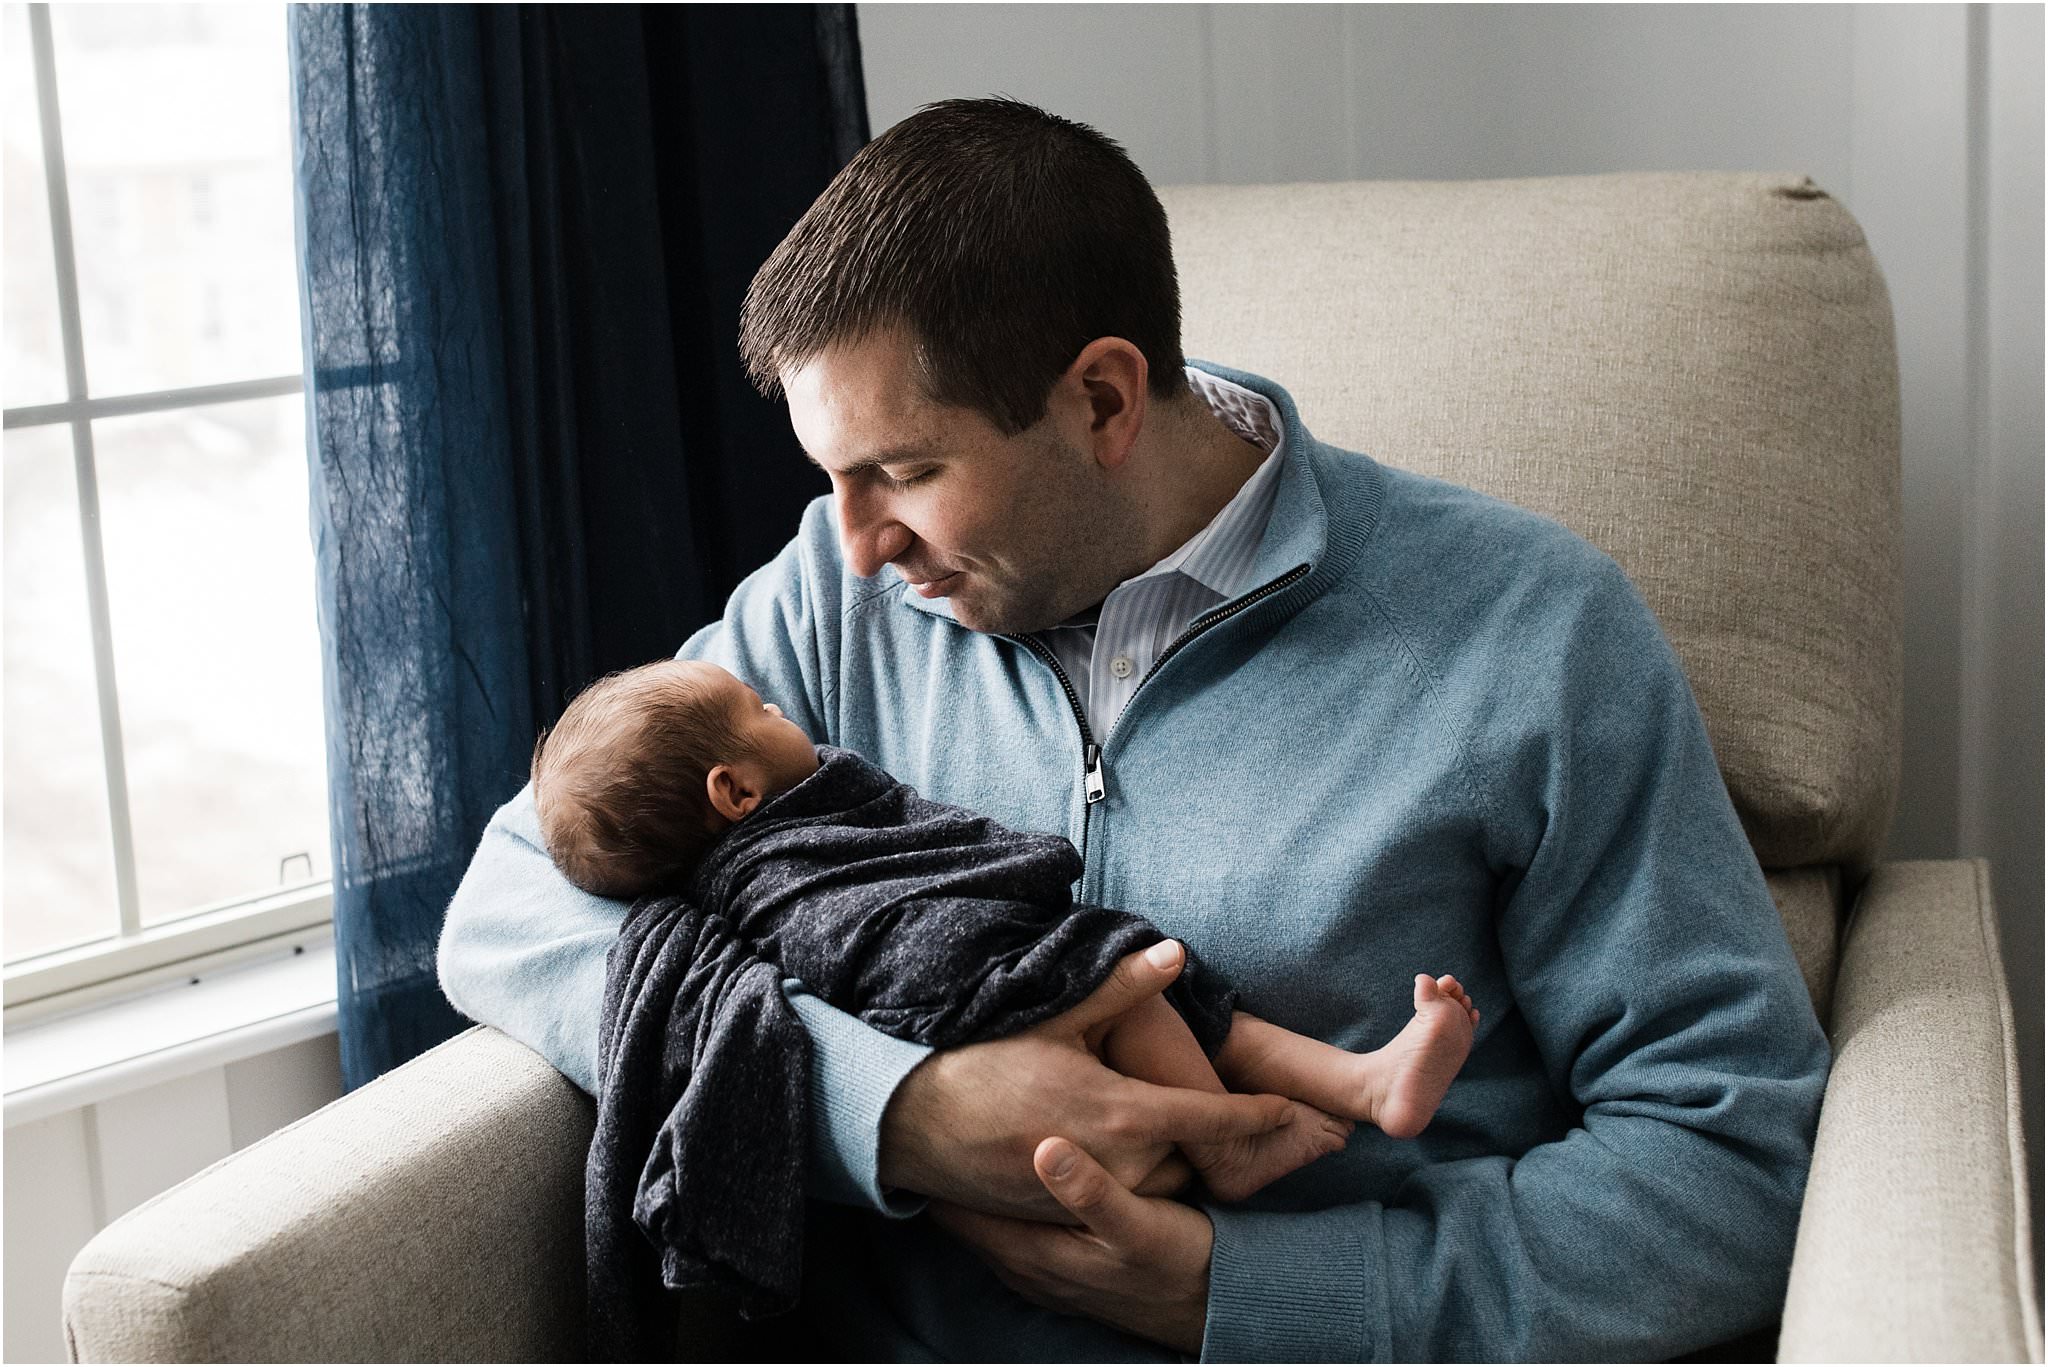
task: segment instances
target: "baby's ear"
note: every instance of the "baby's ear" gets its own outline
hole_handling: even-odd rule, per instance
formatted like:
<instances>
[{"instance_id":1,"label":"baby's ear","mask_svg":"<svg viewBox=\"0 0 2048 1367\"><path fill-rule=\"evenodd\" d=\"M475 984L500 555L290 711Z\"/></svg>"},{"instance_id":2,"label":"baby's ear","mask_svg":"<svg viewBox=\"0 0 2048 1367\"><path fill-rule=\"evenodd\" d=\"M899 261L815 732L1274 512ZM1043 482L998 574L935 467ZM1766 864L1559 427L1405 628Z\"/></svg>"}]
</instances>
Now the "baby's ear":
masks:
<instances>
[{"instance_id":1,"label":"baby's ear","mask_svg":"<svg viewBox=\"0 0 2048 1367\"><path fill-rule=\"evenodd\" d=\"M733 766L721 764L714 766L706 775L707 796L712 808L729 822L737 822L750 812L759 802L759 795L753 792L742 776Z\"/></svg>"}]
</instances>

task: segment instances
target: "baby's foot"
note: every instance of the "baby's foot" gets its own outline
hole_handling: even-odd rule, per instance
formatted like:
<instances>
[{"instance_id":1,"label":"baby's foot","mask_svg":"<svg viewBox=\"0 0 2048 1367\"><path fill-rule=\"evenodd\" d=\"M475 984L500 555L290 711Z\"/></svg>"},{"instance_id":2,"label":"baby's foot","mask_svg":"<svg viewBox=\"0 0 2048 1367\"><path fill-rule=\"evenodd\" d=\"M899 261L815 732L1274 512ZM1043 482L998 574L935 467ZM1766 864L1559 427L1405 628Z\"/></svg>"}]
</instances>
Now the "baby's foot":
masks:
<instances>
[{"instance_id":1,"label":"baby's foot","mask_svg":"<svg viewBox=\"0 0 2048 1367\"><path fill-rule=\"evenodd\" d=\"M1276 1179L1342 1148L1355 1127L1353 1122L1330 1115L1297 1101L1282 1126L1264 1133L1212 1144L1184 1144L1182 1149L1201 1174L1211 1194L1223 1202L1240 1201Z\"/></svg>"},{"instance_id":2,"label":"baby's foot","mask_svg":"<svg viewBox=\"0 0 2048 1367\"><path fill-rule=\"evenodd\" d=\"M1373 1065L1366 1084L1365 1109L1368 1118L1390 1137L1406 1140L1420 1133L1432 1119L1452 1081L1469 1054L1479 1013L1455 978L1449 975L1436 979L1418 973L1414 997L1416 1014L1391 1042L1370 1056Z\"/></svg>"}]
</instances>

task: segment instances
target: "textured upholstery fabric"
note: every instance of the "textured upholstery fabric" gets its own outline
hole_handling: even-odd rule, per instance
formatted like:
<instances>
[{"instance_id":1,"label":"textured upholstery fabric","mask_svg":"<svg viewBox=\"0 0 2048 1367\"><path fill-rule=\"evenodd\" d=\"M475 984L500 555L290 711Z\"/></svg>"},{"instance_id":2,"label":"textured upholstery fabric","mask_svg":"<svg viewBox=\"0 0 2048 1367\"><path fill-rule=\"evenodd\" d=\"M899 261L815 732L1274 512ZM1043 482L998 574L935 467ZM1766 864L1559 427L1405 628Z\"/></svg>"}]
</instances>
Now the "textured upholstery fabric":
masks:
<instances>
[{"instance_id":1,"label":"textured upholstery fabric","mask_svg":"<svg viewBox=\"0 0 2048 1367\"><path fill-rule=\"evenodd\" d=\"M1824 1022L1828 1020L1838 963L1838 937L1841 882L1839 870L1834 865L1794 870L1766 870L1766 881L1783 920L1793 952L1799 964L1818 1017Z\"/></svg>"},{"instance_id":2,"label":"textured upholstery fabric","mask_svg":"<svg viewBox=\"0 0 2048 1367\"><path fill-rule=\"evenodd\" d=\"M2040 1361L2043 1334L2035 1298L2014 1024L1999 954L1987 864L1980 860L1881 865L1863 891L1847 934L1831 1038L1836 1053L1803 1209L1779 1348L1782 1361Z\"/></svg>"},{"instance_id":3,"label":"textured upholstery fabric","mask_svg":"<svg viewBox=\"0 0 2048 1367\"><path fill-rule=\"evenodd\" d=\"M1888 296L1858 225L1837 203L1799 176L1682 173L1471 182L1398 182L1164 189L1184 293L1186 353L1268 375L1288 387L1323 440L1499 496L1561 521L1615 557L1643 592L1683 659L1744 826L1766 868L1871 861L1889 822L1896 786L1901 634L1896 373Z\"/></svg>"},{"instance_id":4,"label":"textured upholstery fabric","mask_svg":"<svg viewBox=\"0 0 2048 1367\"><path fill-rule=\"evenodd\" d=\"M583 1157L592 1126L592 1102L537 1055L497 1031L474 1027L416 1060L221 1161L109 1224L74 1259L64 1289L65 1329L74 1361L411 1361L572 1360L582 1355Z\"/></svg>"}]
</instances>

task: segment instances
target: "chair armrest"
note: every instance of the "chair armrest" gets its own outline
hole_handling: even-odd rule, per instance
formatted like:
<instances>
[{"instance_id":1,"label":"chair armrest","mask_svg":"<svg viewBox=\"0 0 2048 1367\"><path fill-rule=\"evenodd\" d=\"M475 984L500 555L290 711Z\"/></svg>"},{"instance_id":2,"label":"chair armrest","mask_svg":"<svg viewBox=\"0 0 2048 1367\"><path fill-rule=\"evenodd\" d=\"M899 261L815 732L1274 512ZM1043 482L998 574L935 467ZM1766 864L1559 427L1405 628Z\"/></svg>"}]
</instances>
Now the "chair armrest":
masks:
<instances>
[{"instance_id":1,"label":"chair armrest","mask_svg":"<svg viewBox=\"0 0 2048 1367\"><path fill-rule=\"evenodd\" d=\"M63 1298L66 1335L73 1361L346 1361L575 1360L583 1356L583 1168L595 1116L591 1100L536 1054L496 1030L478 1026L195 1175L109 1224L78 1255L67 1274Z\"/></svg>"},{"instance_id":2,"label":"chair armrest","mask_svg":"<svg viewBox=\"0 0 2048 1367\"><path fill-rule=\"evenodd\" d=\"M1845 935L1830 1032L1835 1053L1802 1210L1779 1346L1781 1361L2042 1361L2042 1332L2032 1264L2030 1213L2014 1026L1984 861L1890 863L1877 868L1863 891Z\"/></svg>"}]
</instances>

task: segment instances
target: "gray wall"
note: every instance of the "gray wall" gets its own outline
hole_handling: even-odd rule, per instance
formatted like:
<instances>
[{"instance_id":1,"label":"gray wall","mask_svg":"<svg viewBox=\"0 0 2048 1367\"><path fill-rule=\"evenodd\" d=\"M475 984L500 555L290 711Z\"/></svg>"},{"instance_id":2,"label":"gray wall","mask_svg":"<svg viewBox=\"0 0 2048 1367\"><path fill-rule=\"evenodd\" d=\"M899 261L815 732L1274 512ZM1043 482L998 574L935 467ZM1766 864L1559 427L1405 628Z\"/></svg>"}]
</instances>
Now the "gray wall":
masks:
<instances>
[{"instance_id":1,"label":"gray wall","mask_svg":"<svg viewBox=\"0 0 2048 1367\"><path fill-rule=\"evenodd\" d=\"M1895 857L1989 856L2020 1033L2037 1252L2041 1241L2042 1015L2043 12L2038 6L862 5L859 17L872 126L877 133L932 98L1004 92L1094 124L1122 141L1155 183L1253 183L1361 178L1461 179L1664 169L1780 169L1810 174L1856 214L1887 277L1897 318L1902 376L1906 607L1904 787L1891 847Z\"/></svg>"}]
</instances>

